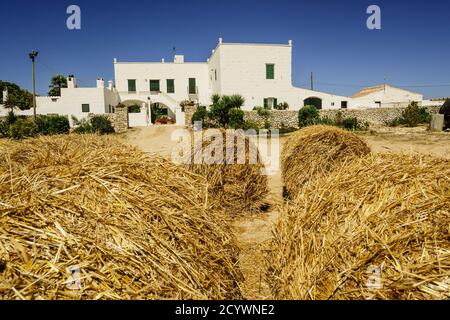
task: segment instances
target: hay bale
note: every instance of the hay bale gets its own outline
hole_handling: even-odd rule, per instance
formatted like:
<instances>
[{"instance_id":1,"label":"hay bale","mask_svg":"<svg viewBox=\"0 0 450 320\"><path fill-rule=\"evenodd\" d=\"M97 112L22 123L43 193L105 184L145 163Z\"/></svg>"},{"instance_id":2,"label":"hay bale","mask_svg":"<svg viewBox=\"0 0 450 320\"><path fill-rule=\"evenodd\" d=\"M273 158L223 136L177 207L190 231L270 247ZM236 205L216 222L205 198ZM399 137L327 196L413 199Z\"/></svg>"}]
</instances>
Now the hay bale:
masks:
<instances>
[{"instance_id":1,"label":"hay bale","mask_svg":"<svg viewBox=\"0 0 450 320\"><path fill-rule=\"evenodd\" d=\"M136 149L123 144L114 138L91 135L70 135L32 139L11 145L0 152L0 280L0 299L238 299L242 297L238 285L242 277L237 267L238 250L229 225L221 211L211 208L206 192L206 182L199 177L160 158L150 158ZM81 290L71 275L73 267L80 272Z\"/></svg>"},{"instance_id":2,"label":"hay bale","mask_svg":"<svg viewBox=\"0 0 450 320\"><path fill-rule=\"evenodd\" d=\"M226 211L229 215L234 216L251 213L255 213L260 211L267 206L267 196L269 192L267 176L263 172L264 166L261 162L257 148L246 136L241 134L237 131L235 136L227 136L226 130L221 129L216 131L221 133L222 141L222 160L213 164L208 164L207 157L216 155L212 151L216 142L220 144L221 142L209 136L204 137L201 145L192 145L192 162L188 167L189 170L206 178L210 197L216 200ZM239 162L239 155L241 155L245 147L245 153L242 158L243 161ZM239 149L238 139L243 139L242 148ZM253 160L252 154L256 154L256 164ZM195 159L202 159L196 163ZM227 145L227 137L230 141Z\"/></svg>"},{"instance_id":3,"label":"hay bale","mask_svg":"<svg viewBox=\"0 0 450 320\"><path fill-rule=\"evenodd\" d=\"M276 299L446 299L450 297L450 161L427 156L386 154L356 159L344 167L339 168L328 176L324 176L305 185L296 199L282 210L281 218L274 230L270 253L267 257L267 277Z\"/></svg>"},{"instance_id":4,"label":"hay bale","mask_svg":"<svg viewBox=\"0 0 450 320\"><path fill-rule=\"evenodd\" d=\"M327 174L342 163L369 153L370 149L363 140L353 133L335 127L327 126L311 126L293 133L288 137L283 146L282 157L282 173L286 190L288 196L294 198L302 186L310 180L324 174Z\"/></svg>"}]
</instances>

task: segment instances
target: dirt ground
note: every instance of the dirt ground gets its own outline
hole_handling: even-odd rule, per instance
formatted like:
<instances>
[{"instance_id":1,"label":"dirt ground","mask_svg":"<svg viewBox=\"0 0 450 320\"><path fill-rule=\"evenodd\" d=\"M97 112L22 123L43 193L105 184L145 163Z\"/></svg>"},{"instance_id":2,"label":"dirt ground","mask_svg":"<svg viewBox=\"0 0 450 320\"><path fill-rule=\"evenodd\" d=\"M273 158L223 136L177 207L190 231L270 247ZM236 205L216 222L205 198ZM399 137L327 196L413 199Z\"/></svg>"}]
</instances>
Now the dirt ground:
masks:
<instances>
[{"instance_id":1,"label":"dirt ground","mask_svg":"<svg viewBox=\"0 0 450 320\"><path fill-rule=\"evenodd\" d=\"M258 216L246 216L234 220L233 227L241 251L240 260L240 267L246 281L240 285L246 299L271 299L270 290L264 282L263 248L265 242L271 239L271 231L278 218L277 205L282 203L282 180L280 169L277 174L269 177L269 183L270 191L269 200L272 204L270 211ZM358 134L367 141L373 152L398 152L432 154L441 157L450 158L450 133L428 133L425 127L417 128L376 128L368 132ZM166 126L144 128L135 128L122 136L124 140L140 148L145 152L156 154L166 157L170 157L172 148L176 144L171 139L172 132L182 127ZM280 139L281 147L287 136L283 135Z\"/></svg>"}]
</instances>

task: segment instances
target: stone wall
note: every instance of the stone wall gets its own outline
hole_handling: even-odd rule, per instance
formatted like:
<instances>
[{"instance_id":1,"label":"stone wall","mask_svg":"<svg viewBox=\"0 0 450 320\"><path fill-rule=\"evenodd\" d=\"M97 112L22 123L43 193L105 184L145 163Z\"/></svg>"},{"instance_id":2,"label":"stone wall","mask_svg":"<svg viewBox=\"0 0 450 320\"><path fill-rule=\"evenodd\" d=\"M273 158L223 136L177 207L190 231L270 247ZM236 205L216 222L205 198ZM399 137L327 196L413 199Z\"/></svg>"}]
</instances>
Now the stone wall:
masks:
<instances>
[{"instance_id":1,"label":"stone wall","mask_svg":"<svg viewBox=\"0 0 450 320\"><path fill-rule=\"evenodd\" d=\"M347 109L325 110L320 110L321 117L327 117L334 119L337 113L341 112L343 118L355 117L364 122L368 122L373 125L383 125L387 122L401 116L402 112L405 108L369 108L367 109ZM268 116L259 115L257 111L244 111L244 120L255 122L259 127L264 127L267 120L270 124L270 128L282 128L280 127L294 128L298 128L298 111L288 110L270 110ZM187 126L191 126L191 122L192 116L196 109L196 106L185 106L185 122ZM426 107L431 114L435 114L439 112L440 107L436 107Z\"/></svg>"},{"instance_id":2,"label":"stone wall","mask_svg":"<svg viewBox=\"0 0 450 320\"><path fill-rule=\"evenodd\" d=\"M320 113L322 117L326 116L334 119L337 113L341 112L343 118L351 117L355 117L362 121L366 121L371 124L378 125L382 125L389 121L390 121L401 116L402 112L405 108L370 108L368 109L351 109L329 110L321 110ZM425 107L431 114L435 114L439 112L439 107Z\"/></svg>"},{"instance_id":3,"label":"stone wall","mask_svg":"<svg viewBox=\"0 0 450 320\"><path fill-rule=\"evenodd\" d=\"M195 105L186 105L184 106L185 118L185 125L188 126L192 126L192 117L194 113L197 109L197 106Z\"/></svg>"},{"instance_id":4,"label":"stone wall","mask_svg":"<svg viewBox=\"0 0 450 320\"><path fill-rule=\"evenodd\" d=\"M244 121L251 121L257 123L259 127L264 127L267 120L270 124L271 128L291 127L296 128L298 127L298 111L284 110L271 110L268 116L263 116L258 114L258 111L244 111Z\"/></svg>"},{"instance_id":5,"label":"stone wall","mask_svg":"<svg viewBox=\"0 0 450 320\"><path fill-rule=\"evenodd\" d=\"M128 125L128 108L125 106L119 105L115 107L115 112L113 113L104 114L103 116L105 116L110 120L113 127L116 133L123 133L127 131L129 126ZM89 113L88 117L89 122L95 114Z\"/></svg>"}]
</instances>

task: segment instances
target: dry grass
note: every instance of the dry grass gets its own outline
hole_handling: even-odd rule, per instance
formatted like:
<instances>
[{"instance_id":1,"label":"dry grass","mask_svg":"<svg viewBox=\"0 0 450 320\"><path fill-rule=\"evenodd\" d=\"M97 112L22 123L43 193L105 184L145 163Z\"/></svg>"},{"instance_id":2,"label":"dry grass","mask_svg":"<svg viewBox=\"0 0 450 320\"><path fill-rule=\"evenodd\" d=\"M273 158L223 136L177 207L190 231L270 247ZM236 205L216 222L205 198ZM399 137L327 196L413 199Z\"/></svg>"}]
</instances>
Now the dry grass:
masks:
<instances>
[{"instance_id":1,"label":"dry grass","mask_svg":"<svg viewBox=\"0 0 450 320\"><path fill-rule=\"evenodd\" d=\"M302 186L311 179L315 179L321 175L327 174L344 162L369 153L370 149L364 141L356 135L347 131L335 127L327 126L311 126L291 134L287 139L284 145L282 155L282 169L283 177L287 193L291 198L295 198Z\"/></svg>"},{"instance_id":2,"label":"dry grass","mask_svg":"<svg viewBox=\"0 0 450 320\"><path fill-rule=\"evenodd\" d=\"M206 178L208 185L209 193L211 198L217 200L230 216L236 216L249 213L254 213L258 212L267 205L267 196L269 192L267 176L263 174L264 165L259 160L258 152L254 151L257 156L257 162L253 163L250 156L252 148L256 148L248 138L243 136L238 136L242 139L245 139L245 153L243 152L244 142L242 148L238 149L237 139L228 141L236 143L227 143L227 136L225 130L221 130L223 144L215 144L221 142L211 138L204 138L202 146L193 146L193 161L197 158L204 160L188 166L190 170ZM216 155L214 149L218 150L222 149L223 159L213 164L208 164L204 159ZM238 164L238 154L246 155L242 159L241 164ZM234 164L226 164L227 161Z\"/></svg>"},{"instance_id":3,"label":"dry grass","mask_svg":"<svg viewBox=\"0 0 450 320\"><path fill-rule=\"evenodd\" d=\"M356 159L326 176L309 180L298 193L298 197L290 204L285 206L275 230L270 253L267 258L267 277L276 299L449 299L450 292L450 161L429 156L385 154ZM366 282L372 279L370 272L372 267L379 268L381 272L381 288L369 288Z\"/></svg>"},{"instance_id":4,"label":"dry grass","mask_svg":"<svg viewBox=\"0 0 450 320\"><path fill-rule=\"evenodd\" d=\"M220 210L212 209L206 193L206 182L198 176L159 158L149 158L138 150L120 143L114 138L85 135L72 135L55 137L31 139L20 143L3 141L0 146L0 299L233 299L242 297L237 283L242 279L237 266L238 251L228 223ZM66 287L72 280L68 267L79 266L81 274L81 289L75 290Z\"/></svg>"}]
</instances>

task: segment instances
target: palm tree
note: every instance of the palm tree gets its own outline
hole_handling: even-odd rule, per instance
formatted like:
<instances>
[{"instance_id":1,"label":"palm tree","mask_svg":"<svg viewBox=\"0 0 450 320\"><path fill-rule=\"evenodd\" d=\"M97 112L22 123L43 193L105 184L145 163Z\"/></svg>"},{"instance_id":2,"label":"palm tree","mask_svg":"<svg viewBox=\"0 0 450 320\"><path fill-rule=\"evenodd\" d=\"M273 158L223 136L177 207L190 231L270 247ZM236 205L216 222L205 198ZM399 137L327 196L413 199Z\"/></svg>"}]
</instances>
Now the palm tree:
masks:
<instances>
[{"instance_id":1,"label":"palm tree","mask_svg":"<svg viewBox=\"0 0 450 320\"><path fill-rule=\"evenodd\" d=\"M65 76L61 74L56 74L51 78L51 82L49 86L49 88L51 88L48 94L50 96L60 96L61 94L61 88L67 88L67 80Z\"/></svg>"}]
</instances>

